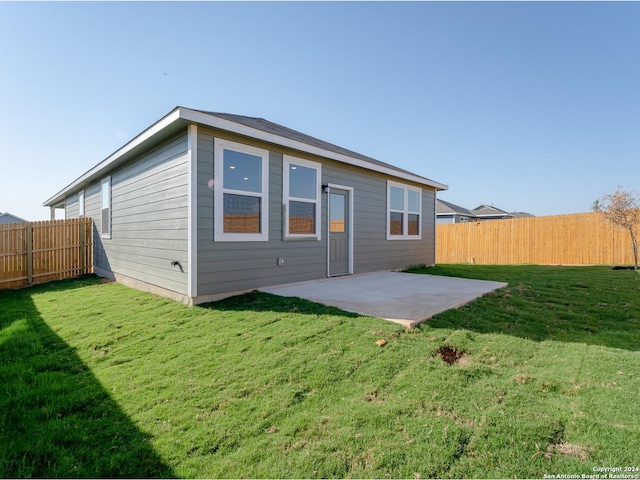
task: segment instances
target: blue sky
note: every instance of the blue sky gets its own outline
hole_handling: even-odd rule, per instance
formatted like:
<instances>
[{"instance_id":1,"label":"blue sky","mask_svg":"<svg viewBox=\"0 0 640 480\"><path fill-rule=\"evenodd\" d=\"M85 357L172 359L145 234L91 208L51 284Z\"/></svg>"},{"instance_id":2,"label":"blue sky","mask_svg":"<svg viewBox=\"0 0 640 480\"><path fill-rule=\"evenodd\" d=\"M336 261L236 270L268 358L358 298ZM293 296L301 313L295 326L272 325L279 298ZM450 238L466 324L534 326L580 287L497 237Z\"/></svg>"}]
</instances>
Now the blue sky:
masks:
<instances>
[{"instance_id":1,"label":"blue sky","mask_svg":"<svg viewBox=\"0 0 640 480\"><path fill-rule=\"evenodd\" d=\"M318 2L272 2L0 3L0 209L34 221L50 217L43 202L178 105L262 117L450 185L439 197L470 209L485 202L509 211L527 211L537 216L589 211L592 201L622 185L631 190L640 188L640 3L464 2Z\"/></svg>"}]
</instances>

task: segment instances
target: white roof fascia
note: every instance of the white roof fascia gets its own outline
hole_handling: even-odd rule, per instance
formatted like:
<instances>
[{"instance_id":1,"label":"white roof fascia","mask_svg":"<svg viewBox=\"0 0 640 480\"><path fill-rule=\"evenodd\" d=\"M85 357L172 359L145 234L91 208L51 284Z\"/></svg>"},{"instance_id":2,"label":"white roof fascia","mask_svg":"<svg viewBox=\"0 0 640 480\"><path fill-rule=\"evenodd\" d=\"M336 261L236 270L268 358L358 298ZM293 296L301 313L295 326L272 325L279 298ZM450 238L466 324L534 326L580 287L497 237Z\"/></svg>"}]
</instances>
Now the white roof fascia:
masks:
<instances>
[{"instance_id":1,"label":"white roof fascia","mask_svg":"<svg viewBox=\"0 0 640 480\"><path fill-rule=\"evenodd\" d=\"M180 106L181 118L208 126L232 132L287 147L339 161L344 163L393 176L442 190L447 190L449 186L414 175L371 163L355 158L310 145L305 143L236 123L231 121L182 107Z\"/></svg>"},{"instance_id":2,"label":"white roof fascia","mask_svg":"<svg viewBox=\"0 0 640 480\"><path fill-rule=\"evenodd\" d=\"M374 171L417 183L441 190L448 190L447 185L421 177L364 161L359 159L327 150L298 141L260 130L217 117L183 107L177 107L164 117L152 125L115 152L53 196L42 204L47 206L64 201L66 194L75 189L90 178L97 176L103 171L108 170L118 159L177 121L184 120L246 136L339 161L343 163Z\"/></svg>"}]
</instances>

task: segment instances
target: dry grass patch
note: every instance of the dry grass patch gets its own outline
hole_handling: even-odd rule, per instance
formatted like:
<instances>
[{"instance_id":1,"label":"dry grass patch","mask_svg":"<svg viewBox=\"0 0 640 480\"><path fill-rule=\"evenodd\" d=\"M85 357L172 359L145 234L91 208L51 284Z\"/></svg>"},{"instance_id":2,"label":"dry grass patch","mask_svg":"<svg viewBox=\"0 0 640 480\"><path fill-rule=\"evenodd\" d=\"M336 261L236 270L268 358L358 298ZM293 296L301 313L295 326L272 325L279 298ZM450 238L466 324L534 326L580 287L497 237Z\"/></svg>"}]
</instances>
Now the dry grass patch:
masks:
<instances>
[{"instance_id":1,"label":"dry grass patch","mask_svg":"<svg viewBox=\"0 0 640 480\"><path fill-rule=\"evenodd\" d=\"M537 452L532 455L531 459L541 456L550 461L554 456L571 457L575 457L583 461L587 460L589 457L587 450L581 446L562 442L558 442L560 443L548 445L546 451L542 451L537 443L536 446Z\"/></svg>"}]
</instances>

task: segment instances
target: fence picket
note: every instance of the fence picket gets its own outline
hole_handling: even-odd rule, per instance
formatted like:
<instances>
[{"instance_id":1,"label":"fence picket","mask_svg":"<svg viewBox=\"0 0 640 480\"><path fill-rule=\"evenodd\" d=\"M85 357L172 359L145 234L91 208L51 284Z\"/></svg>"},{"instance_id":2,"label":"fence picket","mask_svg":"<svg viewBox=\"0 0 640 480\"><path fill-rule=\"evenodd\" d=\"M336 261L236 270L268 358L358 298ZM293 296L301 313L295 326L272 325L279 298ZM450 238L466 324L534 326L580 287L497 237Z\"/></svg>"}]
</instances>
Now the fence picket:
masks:
<instances>
[{"instance_id":1,"label":"fence picket","mask_svg":"<svg viewBox=\"0 0 640 480\"><path fill-rule=\"evenodd\" d=\"M60 220L41 222L28 222L16 224L0 225L0 289L12 288L57 279L68 278L93 272L92 251L91 218L81 218L80 219Z\"/></svg>"},{"instance_id":2,"label":"fence picket","mask_svg":"<svg viewBox=\"0 0 640 480\"><path fill-rule=\"evenodd\" d=\"M628 232L605 221L600 213L591 212L578 214L522 218L453 224L438 224L436 228L436 259L438 263L518 264L535 264L592 265L596 264L629 265L633 264L633 256L630 237Z\"/></svg>"}]
</instances>

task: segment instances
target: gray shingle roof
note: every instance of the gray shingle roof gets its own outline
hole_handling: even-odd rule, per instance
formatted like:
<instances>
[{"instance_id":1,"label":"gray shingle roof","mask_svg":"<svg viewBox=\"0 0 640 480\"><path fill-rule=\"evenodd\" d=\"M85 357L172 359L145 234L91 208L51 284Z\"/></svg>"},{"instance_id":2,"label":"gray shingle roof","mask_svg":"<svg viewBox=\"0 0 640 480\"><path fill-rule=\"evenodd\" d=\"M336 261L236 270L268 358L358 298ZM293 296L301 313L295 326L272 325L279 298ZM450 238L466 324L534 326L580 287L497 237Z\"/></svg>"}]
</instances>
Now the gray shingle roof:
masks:
<instances>
[{"instance_id":1,"label":"gray shingle roof","mask_svg":"<svg viewBox=\"0 0 640 480\"><path fill-rule=\"evenodd\" d=\"M336 153L344 155L400 172L417 176L415 173L358 153L330 143L297 131L262 118L245 116L226 113L196 110L204 114L213 116L259 130L327 150ZM420 176L426 180L430 179Z\"/></svg>"},{"instance_id":2,"label":"gray shingle roof","mask_svg":"<svg viewBox=\"0 0 640 480\"><path fill-rule=\"evenodd\" d=\"M437 214L461 214L474 217L476 216L472 212L465 208L437 198L436 211Z\"/></svg>"},{"instance_id":3,"label":"gray shingle roof","mask_svg":"<svg viewBox=\"0 0 640 480\"><path fill-rule=\"evenodd\" d=\"M487 205L483 204L471 210L472 213L479 216L486 215L484 216L491 215L510 215L509 213L496 207Z\"/></svg>"},{"instance_id":4,"label":"gray shingle roof","mask_svg":"<svg viewBox=\"0 0 640 480\"><path fill-rule=\"evenodd\" d=\"M533 217L535 216L527 212L510 212L510 215L515 218L524 218Z\"/></svg>"},{"instance_id":5,"label":"gray shingle roof","mask_svg":"<svg viewBox=\"0 0 640 480\"><path fill-rule=\"evenodd\" d=\"M44 206L52 206L62 208L66 196L90 184L116 168L133 159L151 145L169 138L187 126L198 124L261 140L277 145L287 146L305 152L323 156L347 164L367 169L429 186L438 190L446 190L449 186L378 160L338 146L261 118L224 113L190 109L179 106L139 134L127 143L44 202Z\"/></svg>"},{"instance_id":6,"label":"gray shingle roof","mask_svg":"<svg viewBox=\"0 0 640 480\"><path fill-rule=\"evenodd\" d=\"M28 222L28 220L26 220L20 217L14 215L8 212L3 212L5 213L0 212L0 224L4 224L19 223Z\"/></svg>"}]
</instances>

